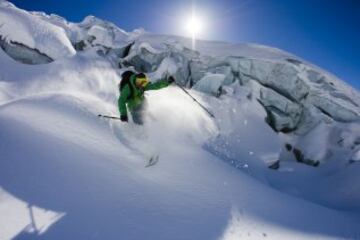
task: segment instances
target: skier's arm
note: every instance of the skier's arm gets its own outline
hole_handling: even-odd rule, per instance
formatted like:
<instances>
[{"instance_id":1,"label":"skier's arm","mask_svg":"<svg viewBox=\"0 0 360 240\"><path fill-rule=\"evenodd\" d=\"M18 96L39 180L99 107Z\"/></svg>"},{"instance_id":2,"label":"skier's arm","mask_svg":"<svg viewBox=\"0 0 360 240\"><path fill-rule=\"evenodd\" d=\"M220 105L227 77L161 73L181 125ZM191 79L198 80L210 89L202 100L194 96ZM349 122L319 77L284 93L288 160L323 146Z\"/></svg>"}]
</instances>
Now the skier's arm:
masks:
<instances>
[{"instance_id":1,"label":"skier's arm","mask_svg":"<svg viewBox=\"0 0 360 240\"><path fill-rule=\"evenodd\" d=\"M161 80L160 80L154 83L151 83L150 81L149 85L148 83L144 90L146 91L149 90L156 90L167 87L168 85L169 87L169 83L168 80L163 79Z\"/></svg>"},{"instance_id":2,"label":"skier's arm","mask_svg":"<svg viewBox=\"0 0 360 240\"><path fill-rule=\"evenodd\" d=\"M130 94L130 89L128 85L124 87L120 93L120 95L118 101L118 105L119 111L121 116L127 116L127 111L126 102Z\"/></svg>"}]
</instances>

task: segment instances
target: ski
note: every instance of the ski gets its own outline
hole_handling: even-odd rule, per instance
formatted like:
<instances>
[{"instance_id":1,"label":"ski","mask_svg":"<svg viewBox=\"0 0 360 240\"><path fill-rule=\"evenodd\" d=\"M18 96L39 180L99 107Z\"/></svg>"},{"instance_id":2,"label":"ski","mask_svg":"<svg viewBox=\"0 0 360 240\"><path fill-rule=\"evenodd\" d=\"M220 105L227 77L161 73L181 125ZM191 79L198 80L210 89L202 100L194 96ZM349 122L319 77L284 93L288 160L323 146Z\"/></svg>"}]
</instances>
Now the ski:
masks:
<instances>
[{"instance_id":1,"label":"ski","mask_svg":"<svg viewBox=\"0 0 360 240\"><path fill-rule=\"evenodd\" d=\"M147 167L154 166L159 160L159 155L156 155L152 156L149 160L147 165L144 166Z\"/></svg>"},{"instance_id":2,"label":"ski","mask_svg":"<svg viewBox=\"0 0 360 240\"><path fill-rule=\"evenodd\" d=\"M160 155L156 154L152 156L151 156L146 165L145 164L146 169L148 167L154 166L159 160L159 156ZM99 117L110 119L121 120L121 118L115 116L111 116L107 115L98 114L98 118ZM122 137L122 134L121 135Z\"/></svg>"}]
</instances>

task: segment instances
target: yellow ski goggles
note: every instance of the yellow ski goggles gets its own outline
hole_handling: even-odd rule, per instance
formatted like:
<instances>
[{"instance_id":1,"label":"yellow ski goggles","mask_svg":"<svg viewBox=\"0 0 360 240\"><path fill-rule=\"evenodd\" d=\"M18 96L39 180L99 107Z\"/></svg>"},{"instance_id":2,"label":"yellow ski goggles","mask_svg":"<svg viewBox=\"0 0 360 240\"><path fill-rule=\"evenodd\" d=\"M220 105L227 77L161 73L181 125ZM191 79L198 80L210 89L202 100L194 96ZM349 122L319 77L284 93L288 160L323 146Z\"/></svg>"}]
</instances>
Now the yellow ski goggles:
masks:
<instances>
[{"instance_id":1,"label":"yellow ski goggles","mask_svg":"<svg viewBox=\"0 0 360 240\"><path fill-rule=\"evenodd\" d=\"M139 87L146 87L146 86L149 82L150 81L146 78L136 78L135 84Z\"/></svg>"}]
</instances>

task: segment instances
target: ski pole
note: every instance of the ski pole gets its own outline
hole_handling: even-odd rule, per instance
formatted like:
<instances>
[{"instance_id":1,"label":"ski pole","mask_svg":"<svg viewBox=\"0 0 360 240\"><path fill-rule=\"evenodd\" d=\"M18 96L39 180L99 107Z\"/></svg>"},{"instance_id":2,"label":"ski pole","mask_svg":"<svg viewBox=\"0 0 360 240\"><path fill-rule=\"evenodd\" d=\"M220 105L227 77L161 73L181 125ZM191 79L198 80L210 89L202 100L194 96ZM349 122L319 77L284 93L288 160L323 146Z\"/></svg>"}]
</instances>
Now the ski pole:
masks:
<instances>
[{"instance_id":1,"label":"ski pole","mask_svg":"<svg viewBox=\"0 0 360 240\"><path fill-rule=\"evenodd\" d=\"M175 82L176 85L182 90L190 97L204 110L213 118L215 118L215 116L205 107L199 102L187 91L181 86L179 85Z\"/></svg>"},{"instance_id":2,"label":"ski pole","mask_svg":"<svg viewBox=\"0 0 360 240\"><path fill-rule=\"evenodd\" d=\"M99 114L98 117L100 117L112 119L121 120L121 118L113 116L103 115Z\"/></svg>"}]
</instances>

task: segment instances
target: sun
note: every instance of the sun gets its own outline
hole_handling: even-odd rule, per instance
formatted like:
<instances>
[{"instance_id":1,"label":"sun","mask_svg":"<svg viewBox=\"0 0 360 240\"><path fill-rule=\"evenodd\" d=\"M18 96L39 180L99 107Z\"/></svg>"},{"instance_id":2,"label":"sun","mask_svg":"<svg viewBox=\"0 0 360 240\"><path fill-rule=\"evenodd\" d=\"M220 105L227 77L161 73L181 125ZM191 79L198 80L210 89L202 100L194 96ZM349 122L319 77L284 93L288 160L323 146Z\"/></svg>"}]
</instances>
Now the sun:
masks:
<instances>
[{"instance_id":1,"label":"sun","mask_svg":"<svg viewBox=\"0 0 360 240\"><path fill-rule=\"evenodd\" d=\"M196 14L196 12L193 8L191 15L186 18L185 24L185 28L187 35L191 37L192 41L192 49L195 50L195 45L197 37L202 34L202 33L204 26L204 22L202 18Z\"/></svg>"},{"instance_id":2,"label":"sun","mask_svg":"<svg viewBox=\"0 0 360 240\"><path fill-rule=\"evenodd\" d=\"M186 23L186 28L188 32L191 36L196 35L200 33L202 28L202 21L199 17L192 14L187 20Z\"/></svg>"}]
</instances>

